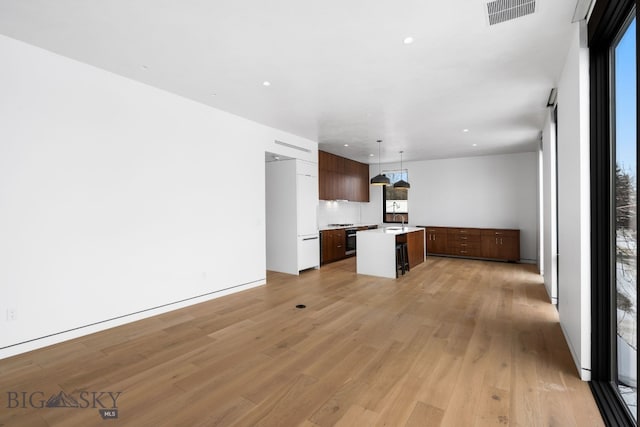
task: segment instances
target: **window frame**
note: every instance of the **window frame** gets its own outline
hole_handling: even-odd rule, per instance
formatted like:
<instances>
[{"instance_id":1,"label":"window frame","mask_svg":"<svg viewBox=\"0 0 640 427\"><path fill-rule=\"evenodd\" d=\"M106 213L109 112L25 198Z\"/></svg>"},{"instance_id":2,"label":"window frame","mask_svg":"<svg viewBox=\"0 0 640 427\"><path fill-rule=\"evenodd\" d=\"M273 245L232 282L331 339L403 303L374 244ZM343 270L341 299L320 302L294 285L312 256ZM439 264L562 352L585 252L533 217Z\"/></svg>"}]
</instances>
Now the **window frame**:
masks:
<instances>
[{"instance_id":1,"label":"window frame","mask_svg":"<svg viewBox=\"0 0 640 427\"><path fill-rule=\"evenodd\" d=\"M592 364L592 381L589 383L606 425L637 425L618 392L617 381L617 332L614 317L616 308L615 253L612 249L612 232L615 233L615 217L612 211L611 197L614 193L612 176L614 172L615 156L612 138L615 128L611 106L613 98L611 50L621 31L628 23L631 15L637 20L639 0L600 0L596 4L589 22L590 87L590 125L591 139L590 143L591 195L591 294L592 338L591 342ZM636 32L636 60L638 57L638 32Z\"/></svg>"},{"instance_id":2,"label":"window frame","mask_svg":"<svg viewBox=\"0 0 640 427\"><path fill-rule=\"evenodd\" d=\"M386 193L386 186L382 186L382 213L383 223L403 223L407 224L409 215L408 208L406 213L397 214L397 216L401 216L404 217L404 222L402 219L398 220L394 220L392 219L387 221L387 215L391 215L393 212L387 212L386 207L387 198ZM397 173L404 174L401 178L406 180L404 181L408 181L408 169L404 168L402 170L398 169L390 170L386 170L381 172L387 176ZM390 186L393 186L394 182L391 182ZM407 195L407 204L408 202L408 193ZM409 190L401 190L406 192Z\"/></svg>"}]
</instances>

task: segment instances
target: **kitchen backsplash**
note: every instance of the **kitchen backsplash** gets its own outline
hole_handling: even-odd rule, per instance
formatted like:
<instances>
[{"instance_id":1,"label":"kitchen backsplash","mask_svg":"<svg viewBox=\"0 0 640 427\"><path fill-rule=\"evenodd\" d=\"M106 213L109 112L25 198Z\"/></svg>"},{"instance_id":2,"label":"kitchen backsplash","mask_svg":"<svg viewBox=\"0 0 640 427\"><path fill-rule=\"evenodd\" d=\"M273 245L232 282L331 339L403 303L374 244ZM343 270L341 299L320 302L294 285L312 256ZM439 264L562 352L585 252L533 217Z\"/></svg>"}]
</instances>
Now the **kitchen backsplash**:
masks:
<instances>
[{"instance_id":1,"label":"kitchen backsplash","mask_svg":"<svg viewBox=\"0 0 640 427\"><path fill-rule=\"evenodd\" d=\"M342 223L350 223L357 224L361 223L361 207L362 203L354 202L332 201L325 201L321 200L319 204L318 215L318 224L321 228L327 224Z\"/></svg>"}]
</instances>

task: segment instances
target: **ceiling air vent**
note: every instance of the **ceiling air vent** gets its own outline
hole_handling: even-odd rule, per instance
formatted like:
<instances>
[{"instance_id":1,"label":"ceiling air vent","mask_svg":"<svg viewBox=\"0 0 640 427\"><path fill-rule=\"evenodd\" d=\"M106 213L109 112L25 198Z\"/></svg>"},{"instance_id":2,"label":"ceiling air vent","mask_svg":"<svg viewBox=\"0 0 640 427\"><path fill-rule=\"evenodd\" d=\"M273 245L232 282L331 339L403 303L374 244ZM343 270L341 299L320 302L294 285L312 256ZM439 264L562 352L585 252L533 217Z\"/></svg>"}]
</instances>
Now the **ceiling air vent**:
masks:
<instances>
[{"instance_id":1,"label":"ceiling air vent","mask_svg":"<svg viewBox=\"0 0 640 427\"><path fill-rule=\"evenodd\" d=\"M274 140L274 143L290 148L310 153L312 151L311 150L306 148L291 144L277 140Z\"/></svg>"},{"instance_id":2,"label":"ceiling air vent","mask_svg":"<svg viewBox=\"0 0 640 427\"><path fill-rule=\"evenodd\" d=\"M535 0L496 0L487 3L487 9L490 26L531 14L535 12Z\"/></svg>"}]
</instances>

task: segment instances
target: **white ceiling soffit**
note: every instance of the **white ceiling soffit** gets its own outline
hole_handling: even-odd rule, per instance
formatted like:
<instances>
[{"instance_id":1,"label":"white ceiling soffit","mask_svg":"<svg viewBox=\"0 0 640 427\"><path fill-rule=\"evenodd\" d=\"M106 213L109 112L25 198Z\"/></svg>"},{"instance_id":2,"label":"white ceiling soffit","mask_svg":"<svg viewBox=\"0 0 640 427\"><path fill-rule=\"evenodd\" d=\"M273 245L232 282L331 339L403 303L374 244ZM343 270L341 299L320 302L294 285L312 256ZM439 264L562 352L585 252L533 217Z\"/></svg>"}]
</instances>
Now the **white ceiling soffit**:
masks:
<instances>
[{"instance_id":1,"label":"white ceiling soffit","mask_svg":"<svg viewBox=\"0 0 640 427\"><path fill-rule=\"evenodd\" d=\"M511 20L534 13L536 4L535 0L496 0L487 3L487 11L490 25L493 25Z\"/></svg>"}]
</instances>

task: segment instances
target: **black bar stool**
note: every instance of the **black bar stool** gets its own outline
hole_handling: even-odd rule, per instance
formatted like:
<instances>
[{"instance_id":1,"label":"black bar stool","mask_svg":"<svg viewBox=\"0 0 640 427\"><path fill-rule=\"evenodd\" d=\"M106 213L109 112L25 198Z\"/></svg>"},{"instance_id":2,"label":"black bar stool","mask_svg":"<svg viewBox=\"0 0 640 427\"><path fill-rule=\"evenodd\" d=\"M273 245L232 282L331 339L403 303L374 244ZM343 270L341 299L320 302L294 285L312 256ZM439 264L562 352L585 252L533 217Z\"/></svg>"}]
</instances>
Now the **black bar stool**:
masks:
<instances>
[{"instance_id":1,"label":"black bar stool","mask_svg":"<svg viewBox=\"0 0 640 427\"><path fill-rule=\"evenodd\" d=\"M407 243L402 242L400 243L396 243L396 277L400 276L399 275L399 271L401 271L403 276L409 269L408 254Z\"/></svg>"}]
</instances>

